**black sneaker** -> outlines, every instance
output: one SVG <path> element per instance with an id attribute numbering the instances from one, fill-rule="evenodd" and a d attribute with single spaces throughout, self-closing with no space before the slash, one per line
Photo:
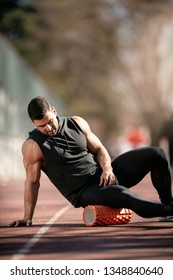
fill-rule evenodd
<path id="1" fill-rule="evenodd" d="M 161 222 L 169 222 L 173 221 L 173 202 L 172 201 L 167 205 L 165 205 L 165 211 L 167 215 L 163 217 L 162 217 L 158 220 Z"/>

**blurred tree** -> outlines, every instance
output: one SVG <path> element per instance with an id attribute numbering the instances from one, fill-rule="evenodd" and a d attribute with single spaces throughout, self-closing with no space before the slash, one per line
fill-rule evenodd
<path id="1" fill-rule="evenodd" d="M 37 70 L 42 77 L 48 84 L 64 101 L 66 105 L 68 114 L 80 114 L 87 118 L 92 116 L 106 126 L 107 130 L 116 129 L 118 121 L 118 113 L 120 109 L 120 97 L 116 91 L 112 86 L 111 75 L 112 70 L 118 63 L 116 35 L 117 25 L 114 10 L 114 2 L 106 0 L 84 1 L 79 0 L 49 1 L 44 1 L 35 0 L 34 3 L 38 14 L 29 13 L 24 10 L 17 8 L 7 12 L 0 22 L 0 28 L 13 42 L 20 52 Z"/>
<path id="2" fill-rule="evenodd" d="M 5 12 L 0 20 L 1 31 L 14 35 L 10 38 L 22 54 L 31 63 L 53 91 L 62 98 L 66 106 L 68 114 L 79 114 L 87 118 L 98 119 L 104 126 L 103 133 L 117 130 L 121 124 L 120 120 L 131 115 L 141 118 L 151 131 L 152 143 L 157 143 L 157 136 L 161 123 L 171 106 L 172 82 L 172 56 L 173 52 L 172 45 L 172 9 L 173 5 L 172 0 L 120 0 L 90 0 L 84 1 L 80 0 L 46 1 L 34 0 L 35 13 L 30 13 L 21 7 L 21 3 L 28 2 L 27 0 L 10 1 L 0 0 L 0 2 L 20 2 L 20 7 Z M 16 30 L 18 30 L 18 36 L 16 36 Z"/>
<path id="3" fill-rule="evenodd" d="M 1 18 L 8 12 L 14 9 L 19 8 L 20 8 L 29 12 L 36 12 L 36 10 L 33 4 L 32 5 L 32 0 L 0 0 L 0 7 L 1 5 L 0 14 Z"/>
<path id="4" fill-rule="evenodd" d="M 173 1 L 135 1 L 124 1 L 124 6 L 126 9 L 126 25 L 121 27 L 124 32 L 121 39 L 122 47 L 121 62 L 122 60 L 122 68 L 121 77 L 125 84 L 125 91 L 128 92 L 129 99 L 128 104 L 132 108 L 137 110 L 143 121 L 149 128 L 151 132 L 151 136 L 152 144 L 157 145 L 160 128 L 163 122 L 172 110 L 173 104 L 173 86 L 172 82 L 173 76 L 173 33 L 172 26 L 173 22 L 172 15 Z"/>
<path id="5" fill-rule="evenodd" d="M 0 29 L 2 33 L 10 39 L 18 50 L 29 62 L 34 63 L 38 62 L 43 56 L 44 50 L 44 42 L 40 39 L 39 32 L 39 22 L 37 18 L 37 10 L 32 4 L 30 0 L 0 0 L 1 9 L 0 12 Z"/>
<path id="6" fill-rule="evenodd" d="M 90 0 L 86 1 L 74 0 L 70 1 L 67 0 L 63 1 L 42 1 L 42 3 L 36 0 L 36 4 L 39 11 L 40 19 L 44 25 L 44 31 L 47 31 L 45 36 L 48 43 L 48 52 L 43 61 L 39 63 L 38 69 L 43 77 L 48 80 L 50 84 L 62 97 L 65 102 L 69 114 L 81 114 L 85 117 L 91 117 L 91 115 L 102 120 L 103 125 L 105 122 L 107 130 L 116 128 L 118 108 L 120 108 L 120 104 L 116 105 L 119 101 L 119 97 L 114 88 L 112 88 L 110 78 L 112 70 L 117 62 L 118 65 L 117 52 L 116 31 L 117 27 L 115 15 L 113 10 L 114 6 L 111 1 L 99 0 L 94 1 Z"/>

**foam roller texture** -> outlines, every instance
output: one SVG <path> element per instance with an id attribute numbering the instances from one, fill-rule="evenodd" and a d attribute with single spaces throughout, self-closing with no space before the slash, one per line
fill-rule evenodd
<path id="1" fill-rule="evenodd" d="M 132 211 L 128 209 L 124 208 L 114 208 L 106 206 L 98 205 L 88 205 L 90 206 L 86 206 L 83 211 L 83 219 L 84 223 L 86 226 L 105 225 L 125 224 L 129 222 L 131 222 L 130 221 L 132 217 Z"/>

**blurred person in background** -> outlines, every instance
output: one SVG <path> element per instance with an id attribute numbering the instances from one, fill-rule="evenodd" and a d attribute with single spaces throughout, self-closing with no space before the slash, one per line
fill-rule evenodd
<path id="1" fill-rule="evenodd" d="M 145 129 L 137 123 L 135 121 L 133 124 L 129 126 L 125 134 L 125 138 L 128 143 L 129 143 L 130 149 L 134 149 L 136 148 L 148 146 L 150 143 L 150 138 L 148 133 L 146 129 Z"/>

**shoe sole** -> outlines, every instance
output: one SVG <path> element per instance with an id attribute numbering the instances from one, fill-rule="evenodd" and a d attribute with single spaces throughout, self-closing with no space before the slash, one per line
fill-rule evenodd
<path id="1" fill-rule="evenodd" d="M 173 220 L 173 216 L 169 217 L 162 217 L 158 220 L 161 222 L 172 222 Z"/>

